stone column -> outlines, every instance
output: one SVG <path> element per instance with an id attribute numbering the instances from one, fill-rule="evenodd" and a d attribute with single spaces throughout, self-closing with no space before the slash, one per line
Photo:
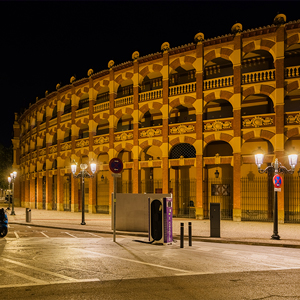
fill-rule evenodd
<path id="1" fill-rule="evenodd" d="M 61 168 L 58 167 L 57 170 L 57 210 L 59 211 L 63 211 L 64 209 L 63 205 L 64 189 L 64 183 L 63 181 L 64 177 L 60 172 Z"/>

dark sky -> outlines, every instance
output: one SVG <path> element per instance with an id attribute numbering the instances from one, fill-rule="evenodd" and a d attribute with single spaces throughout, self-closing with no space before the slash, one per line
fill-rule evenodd
<path id="1" fill-rule="evenodd" d="M 162 43 L 168 41 L 172 48 L 193 42 L 194 35 L 202 31 L 206 39 L 229 34 L 232 26 L 237 22 L 242 24 L 244 30 L 271 25 L 277 13 L 284 13 L 287 17 L 287 22 L 300 19 L 300 13 L 296 1 L 157 1 L 95 1 L 23 2 L 10 1 L 0 3 L 1 58 L 0 75 L 1 98 L 2 105 L 0 109 L 0 143 L 6 146 L 11 145 L 14 112 L 20 112 L 21 108 L 28 108 L 29 103 L 35 103 L 36 97 L 43 98 L 46 90 L 50 92 L 54 91 L 57 83 L 64 85 L 69 84 L 70 78 L 75 74 L 77 79 L 87 77 L 87 71 L 91 68 L 96 72 L 106 69 L 110 59 L 114 60 L 116 65 L 132 60 L 131 56 L 134 51 L 139 51 L 141 56 L 159 52 Z"/>

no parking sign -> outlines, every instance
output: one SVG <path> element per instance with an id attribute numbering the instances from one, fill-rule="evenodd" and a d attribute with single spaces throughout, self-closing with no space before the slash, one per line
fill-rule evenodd
<path id="1" fill-rule="evenodd" d="M 278 174 L 276 174 L 273 178 L 273 182 L 275 189 L 278 188 L 280 188 L 282 184 L 283 180 L 281 176 Z"/>

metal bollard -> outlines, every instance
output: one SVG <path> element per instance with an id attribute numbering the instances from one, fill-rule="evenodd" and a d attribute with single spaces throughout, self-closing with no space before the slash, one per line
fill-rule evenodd
<path id="1" fill-rule="evenodd" d="M 26 208 L 26 222 L 31 222 L 31 209 L 30 208 Z"/>
<path id="2" fill-rule="evenodd" d="M 188 222 L 188 228 L 189 242 L 189 246 L 192 246 L 192 222 Z"/>
<path id="3" fill-rule="evenodd" d="M 180 223 L 180 248 L 183 248 L 184 246 L 184 223 Z"/>

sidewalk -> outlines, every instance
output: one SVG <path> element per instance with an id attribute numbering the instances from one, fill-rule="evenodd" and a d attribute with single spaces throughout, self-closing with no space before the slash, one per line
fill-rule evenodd
<path id="1" fill-rule="evenodd" d="M 265 245 L 280 246 L 300 248 L 300 224 L 279 224 L 278 229 L 281 240 L 272 240 L 271 236 L 273 233 L 273 223 L 265 222 L 245 222 L 221 221 L 221 238 L 210 238 L 210 220 L 201 220 L 177 218 L 173 218 L 173 235 L 174 239 L 179 239 L 180 235 L 180 223 L 184 223 L 185 229 L 185 236 L 187 239 L 188 233 L 188 222 L 192 222 L 192 232 L 193 240 L 198 241 L 247 244 L 256 245 Z M 26 208 L 15 207 L 15 216 L 10 215 L 12 210 L 7 211 L 9 224 L 18 224 L 34 226 L 39 226 L 51 228 L 57 228 L 65 230 L 78 230 L 88 232 L 108 233 L 112 235 L 111 222 L 111 216 L 104 214 L 97 214 L 85 213 L 85 219 L 86 225 L 81 225 L 81 212 L 72 212 L 44 210 L 31 209 L 31 223 L 26 223 Z M 127 235 L 140 236 L 144 238 L 149 237 L 147 232 L 122 232 L 116 234 Z M 3 207 L 8 205 L 0 205 Z"/>

